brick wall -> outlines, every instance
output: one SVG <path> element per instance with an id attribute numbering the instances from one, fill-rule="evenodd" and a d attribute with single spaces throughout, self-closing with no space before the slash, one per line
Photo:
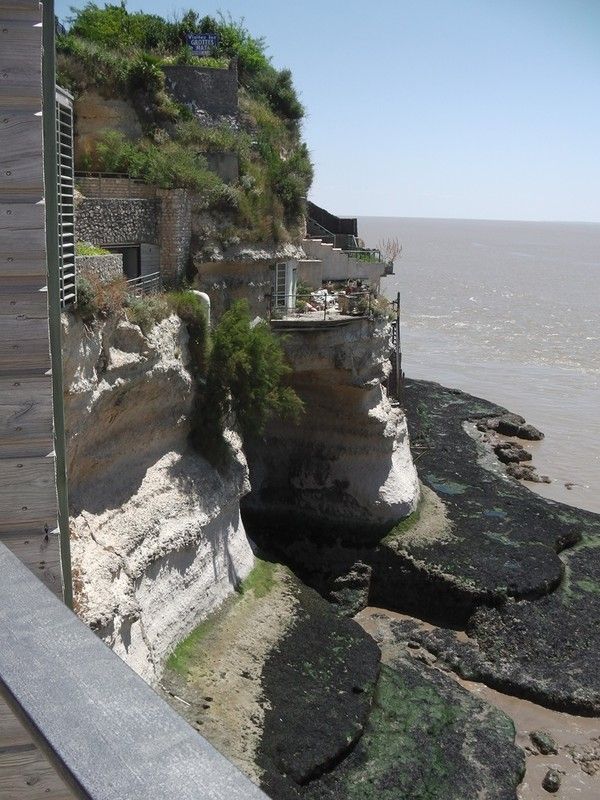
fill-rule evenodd
<path id="1" fill-rule="evenodd" d="M 167 91 L 178 101 L 195 110 L 202 110 L 214 115 L 222 115 L 235 116 L 238 111 L 238 87 L 237 66 L 234 60 L 230 69 L 216 69 L 178 65 L 163 67 L 165 75 Z"/>
<path id="2" fill-rule="evenodd" d="M 126 177 L 76 176 L 76 185 L 79 191 L 87 198 L 129 198 L 133 199 L 146 198 L 156 198 L 157 190 L 155 186 L 147 184 L 142 181 Z"/>
<path id="3" fill-rule="evenodd" d="M 191 233 L 191 199 L 187 191 L 183 189 L 157 189 L 160 200 L 160 211 L 158 221 L 158 235 L 161 248 L 161 270 L 163 281 L 174 282 L 184 276 L 190 259 Z"/>

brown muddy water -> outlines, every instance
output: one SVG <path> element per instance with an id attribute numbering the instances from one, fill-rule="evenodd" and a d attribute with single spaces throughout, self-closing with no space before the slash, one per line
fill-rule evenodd
<path id="1" fill-rule="evenodd" d="M 537 470 L 553 479 L 551 484 L 525 484 L 543 496 L 600 513 L 600 224 L 522 222 L 364 217 L 359 220 L 359 233 L 371 247 L 383 239 L 397 236 L 404 248 L 394 276 L 383 280 L 383 293 L 392 298 L 401 290 L 403 363 L 407 376 L 435 381 L 493 401 L 524 417 L 547 434 L 544 442 L 529 444 Z"/>
<path id="2" fill-rule="evenodd" d="M 560 800 L 600 800 L 600 719 L 578 716 L 551 710 L 537 704 L 498 692 L 482 684 L 461 679 L 452 672 L 447 672 L 464 688 L 481 699 L 499 708 L 514 721 L 516 732 L 516 742 L 526 753 L 526 774 L 518 792 L 518 800 L 548 800 L 551 796 Z M 354 618 L 371 636 L 376 632 L 377 622 L 373 615 L 382 615 L 391 620 L 406 620 L 416 623 L 424 630 L 432 630 L 434 626 L 415 618 L 383 609 L 367 607 Z M 530 738 L 531 731 L 546 731 L 556 742 L 558 754 L 542 756 L 533 745 Z M 561 774 L 561 786 L 558 792 L 552 795 L 543 789 L 542 782 L 548 769 L 556 769 Z M 456 631 L 457 638 L 464 640 L 469 639 L 464 631 Z"/>

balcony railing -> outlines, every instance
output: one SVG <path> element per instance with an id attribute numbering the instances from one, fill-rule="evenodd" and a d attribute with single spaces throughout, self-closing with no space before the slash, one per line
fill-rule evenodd
<path id="1" fill-rule="evenodd" d="M 350 317 L 370 317 L 373 306 L 374 294 L 372 290 L 361 290 L 348 292 L 342 291 L 329 292 L 326 288 L 314 291 L 290 294 L 275 292 L 267 296 L 269 322 L 277 319 L 314 321 L 338 319 Z"/>
<path id="2" fill-rule="evenodd" d="M 0 547 L 0 692 L 76 798 L 94 800 L 268 800 L 260 790 L 186 722 L 37 579 L 1 542 Z"/>

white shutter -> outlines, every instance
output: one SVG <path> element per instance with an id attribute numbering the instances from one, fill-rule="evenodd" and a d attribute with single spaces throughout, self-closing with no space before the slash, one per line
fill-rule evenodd
<path id="1" fill-rule="evenodd" d="M 73 121 L 72 98 L 57 86 L 56 97 L 56 118 L 58 194 L 58 225 L 60 292 L 61 307 L 63 308 L 74 303 L 76 299 L 74 208 L 74 169 L 73 146 Z"/>

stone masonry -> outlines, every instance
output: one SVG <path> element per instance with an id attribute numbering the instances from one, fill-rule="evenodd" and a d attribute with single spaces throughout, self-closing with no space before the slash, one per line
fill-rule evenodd
<path id="1" fill-rule="evenodd" d="M 187 191 L 183 189 L 173 189 L 169 190 L 159 189 L 158 194 L 161 203 L 158 224 L 158 236 L 161 249 L 161 270 L 163 281 L 174 283 L 184 275 L 190 259 L 191 237 L 191 200 Z"/>
<path id="2" fill-rule="evenodd" d="M 229 69 L 218 69 L 180 65 L 163 67 L 165 75 L 167 91 L 172 97 L 195 111 L 200 110 L 205 111 L 212 115 L 236 116 L 238 111 L 238 85 L 237 66 L 234 59 Z"/>
<path id="3" fill-rule="evenodd" d="M 91 198 L 83 198 L 76 207 L 76 236 L 78 241 L 87 241 L 102 246 L 146 243 L 158 245 L 158 221 L 160 209 L 160 201 L 151 199 L 131 199 L 113 198 L 109 199 Z"/>
<path id="4" fill-rule="evenodd" d="M 76 256 L 76 270 L 77 274 L 86 275 L 95 275 L 103 282 L 109 282 L 117 279 L 123 276 L 123 258 L 121 254 L 111 254 L 109 255 L 87 256 Z"/>

